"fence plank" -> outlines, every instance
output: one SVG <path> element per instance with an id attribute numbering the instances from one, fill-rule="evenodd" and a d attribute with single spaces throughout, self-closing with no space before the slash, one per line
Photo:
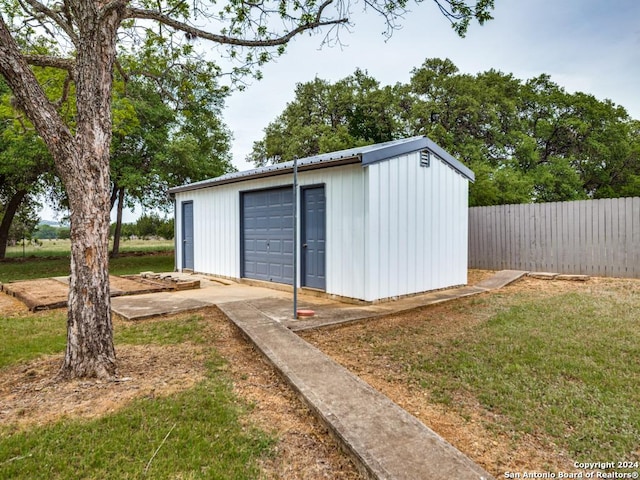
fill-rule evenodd
<path id="1" fill-rule="evenodd" d="M 624 233 L 620 229 L 621 217 L 624 222 L 624 217 L 623 212 L 624 202 L 619 202 L 618 212 L 613 211 L 614 204 L 610 203 L 611 211 L 611 237 L 607 239 L 611 250 L 611 276 L 620 277 L 624 270 Z"/>
<path id="2" fill-rule="evenodd" d="M 640 196 L 633 199 L 632 212 L 633 225 L 632 228 L 632 238 L 630 246 L 632 261 L 634 267 L 632 276 L 636 278 L 640 278 Z"/>
<path id="3" fill-rule="evenodd" d="M 584 274 L 593 275 L 594 273 L 594 256 L 594 244 L 592 232 L 593 221 L 589 221 L 594 218 L 594 213 L 598 213 L 594 203 L 585 201 L 581 202 L 581 220 L 582 224 L 581 229 L 581 233 L 584 235 L 583 240 L 583 251 L 582 266 L 581 268 Z"/>
<path id="4" fill-rule="evenodd" d="M 561 249 L 562 254 L 561 258 L 562 264 L 562 272 L 566 273 L 574 269 L 575 259 L 575 244 L 570 233 L 573 224 L 568 214 L 568 206 L 565 201 L 559 204 L 562 214 L 561 226 L 562 232 L 562 244 L 568 247 Z"/>
<path id="5" fill-rule="evenodd" d="M 627 198 L 486 207 L 474 207 L 469 209 L 469 268 L 496 269 L 514 269 L 534 271 L 542 270 L 563 273 L 640 278 L 640 197 Z"/>
<path id="6" fill-rule="evenodd" d="M 598 274 L 601 276 L 606 276 L 608 272 L 607 269 L 607 252 L 606 237 L 607 233 L 606 214 L 606 201 L 598 201 L 598 224 L 593 226 L 597 233 L 598 249 L 598 256 L 595 260 L 596 265 L 598 266 Z"/>

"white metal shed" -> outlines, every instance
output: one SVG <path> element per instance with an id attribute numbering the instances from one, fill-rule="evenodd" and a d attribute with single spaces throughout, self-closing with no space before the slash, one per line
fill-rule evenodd
<path id="1" fill-rule="evenodd" d="M 324 291 L 328 294 L 372 302 L 467 283 L 468 182 L 474 180 L 474 173 L 425 136 L 405 139 L 325 154 L 298 160 L 297 224 L 298 240 L 298 286 Z M 243 172 L 239 172 L 171 189 L 175 202 L 176 248 L 176 268 L 236 279 L 248 278 L 292 285 L 294 224 L 293 201 L 293 161 Z"/>

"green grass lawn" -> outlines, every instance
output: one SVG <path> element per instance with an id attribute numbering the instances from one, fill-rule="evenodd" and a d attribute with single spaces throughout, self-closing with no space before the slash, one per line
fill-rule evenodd
<path id="1" fill-rule="evenodd" d="M 251 426 L 246 417 L 251 407 L 233 394 L 231 380 L 225 371 L 224 362 L 212 348 L 206 346 L 212 343 L 205 313 L 172 317 L 159 322 L 142 322 L 118 325 L 115 331 L 116 348 L 123 345 L 173 345 L 188 342 L 205 346 L 207 370 L 206 378 L 191 389 L 166 397 L 140 398 L 117 412 L 92 420 L 68 418 L 49 425 L 19 429 L 12 425 L 0 424 L 0 478 L 25 479 L 65 479 L 76 478 L 99 479 L 167 478 L 244 479 L 251 480 L 260 477 L 259 459 L 270 455 L 274 439 L 269 435 Z M 0 371 L 35 359 L 43 355 L 64 353 L 66 338 L 66 312 L 62 310 L 0 317 Z M 38 257 L 0 263 L 0 281 L 5 281 L 67 274 L 69 259 L 63 250 Z M 111 274 L 138 273 L 145 270 L 173 271 L 173 253 L 126 256 L 110 261 Z"/>
<path id="2" fill-rule="evenodd" d="M 232 395 L 229 385 L 212 373 L 209 378 L 190 390 L 170 397 L 151 400 L 139 400 L 120 412 L 91 421 L 69 420 L 17 434 L 3 434 L 0 440 L 0 477 L 15 479 L 72 479 L 195 478 L 241 480 L 255 480 L 259 473 L 257 462 L 259 457 L 268 453 L 272 440 L 262 432 L 244 427 L 239 420 L 243 413 L 243 408 Z M 146 466 L 159 446 L 163 451 L 154 460 L 145 476 Z"/>
<path id="3" fill-rule="evenodd" d="M 14 251 L 8 253 L 6 261 L 0 261 L 0 282 L 69 275 L 69 241 L 52 240 L 44 242 L 42 247 L 33 247 L 33 251 L 27 253 L 27 257 L 23 258 Z M 110 273 L 116 275 L 138 274 L 143 271 L 165 272 L 174 270 L 173 242 L 169 241 L 132 240 L 124 243 L 121 251 L 123 255 L 110 261 Z M 14 250 L 19 247 L 12 247 Z"/>
<path id="4" fill-rule="evenodd" d="M 431 399 L 458 408 L 462 412 L 478 404 L 498 420 L 491 426 L 507 433 L 516 441 L 521 433 L 533 434 L 563 447 L 577 461 L 593 461 L 594 457 L 640 461 L 640 281 L 611 280 L 569 291 L 550 291 L 544 294 L 535 291 L 510 294 L 508 287 L 504 292 L 462 300 L 454 307 L 459 314 L 485 319 L 448 338 L 433 336 L 425 326 L 404 332 L 400 340 L 391 336 L 376 340 L 379 351 L 403 363 L 413 383 L 421 386 Z"/>
<path id="5" fill-rule="evenodd" d="M 0 351 L 0 373 L 2 368 L 18 363 L 26 362 L 43 355 L 63 352 L 66 344 L 66 310 L 55 310 L 55 311 L 13 318 L 0 315 L 0 340 L 2 347 Z"/>
<path id="6" fill-rule="evenodd" d="M 25 431 L 6 425 L 0 425 L 0 478 L 25 479 L 43 478 L 52 479 L 86 478 L 91 479 L 166 478 L 254 479 L 259 477 L 258 459 L 270 454 L 274 439 L 250 425 L 245 417 L 250 407 L 234 395 L 221 358 L 209 348 L 207 360 L 208 372 L 205 379 L 189 390 L 166 397 L 139 399 L 119 411 L 91 420 L 69 418 L 49 425 L 32 427 Z M 30 360 L 44 354 L 59 353 L 64 350 L 65 330 L 65 316 L 63 310 L 40 314 L 33 314 L 12 318 L 0 317 L 0 376 L 3 368 Z M 162 321 L 119 325 L 116 331 L 116 346 L 146 344 L 172 345 L 187 342 L 206 345 L 208 341 L 207 320 L 203 313 L 173 317 Z"/>
<path id="7" fill-rule="evenodd" d="M 22 244 L 7 247 L 6 256 L 8 258 L 61 256 L 68 255 L 70 251 L 70 240 L 46 239 L 39 242 L 41 243 L 27 243 L 23 249 Z M 148 239 L 131 239 L 133 240 L 122 239 L 120 245 L 120 252 L 131 252 L 170 251 L 174 249 L 174 241 L 161 239 L 154 240 Z"/>

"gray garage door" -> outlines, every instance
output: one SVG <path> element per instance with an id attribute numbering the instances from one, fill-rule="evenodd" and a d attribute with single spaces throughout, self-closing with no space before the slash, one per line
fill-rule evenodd
<path id="1" fill-rule="evenodd" d="M 282 188 L 242 193 L 242 277 L 288 284 L 293 284 L 293 197 L 292 188 Z"/>

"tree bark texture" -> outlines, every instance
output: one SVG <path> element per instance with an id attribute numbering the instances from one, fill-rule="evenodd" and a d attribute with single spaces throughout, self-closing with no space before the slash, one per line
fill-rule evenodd
<path id="1" fill-rule="evenodd" d="M 71 1 L 71 9 L 78 26 L 78 44 L 75 73 L 77 106 L 76 155 L 68 171 L 60 172 L 66 187 L 71 213 L 71 273 L 66 352 L 61 374 L 68 377 L 96 376 L 102 378 L 116 376 L 116 363 L 111 314 L 108 269 L 108 247 L 110 216 L 110 190 L 109 163 L 112 125 L 111 108 L 112 73 L 116 55 L 116 34 L 122 15 L 115 9 L 105 11 L 97 1 Z"/>
<path id="2" fill-rule="evenodd" d="M 20 105 L 33 123 L 52 153 L 57 171 L 65 186 L 69 201 L 71 225 L 71 270 L 67 328 L 67 347 L 60 375 L 65 378 L 88 377 L 110 378 L 116 376 L 116 362 L 110 306 L 108 270 L 108 246 L 110 203 L 109 159 L 111 138 L 111 99 L 112 73 L 116 52 L 116 32 L 124 12 L 124 2 L 103 3 L 94 1 L 70 0 L 68 4 L 77 25 L 75 78 L 76 82 L 77 115 L 75 132 L 71 132 L 47 97 L 30 69 L 0 16 L 0 71 L 7 81 Z"/>
<path id="3" fill-rule="evenodd" d="M 4 259 L 6 255 L 6 251 L 11 225 L 17 211 L 20 205 L 27 194 L 27 190 L 18 190 L 11 198 L 7 204 L 4 214 L 0 223 L 0 259 Z"/>

